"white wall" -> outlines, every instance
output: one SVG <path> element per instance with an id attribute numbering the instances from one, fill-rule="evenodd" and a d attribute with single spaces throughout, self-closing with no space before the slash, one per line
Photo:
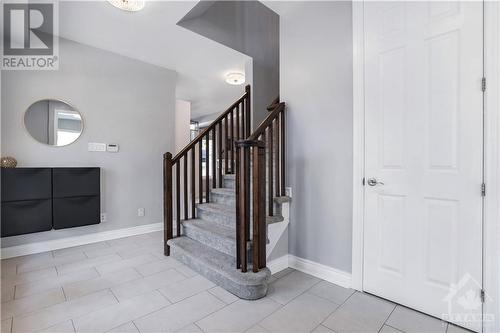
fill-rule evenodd
<path id="1" fill-rule="evenodd" d="M 176 100 L 175 113 L 175 153 L 177 153 L 185 147 L 190 141 L 190 132 L 191 110 L 191 103 L 188 101 L 178 99 Z"/>
<path id="2" fill-rule="evenodd" d="M 60 69 L 56 71 L 4 71 L 2 75 L 1 154 L 14 156 L 22 167 L 50 166 L 97 166 L 102 168 L 102 212 L 106 212 L 108 221 L 98 227 L 111 229 L 162 221 L 162 153 L 174 150 L 174 120 L 176 73 L 170 70 L 151 65 L 115 54 L 62 39 L 60 43 Z M 57 98 L 68 102 L 81 112 L 84 120 L 84 130 L 82 136 L 74 143 L 65 147 L 51 147 L 37 142 L 24 130 L 23 115 L 27 107 L 34 102 L 46 98 Z M 116 143 L 120 145 L 120 153 L 100 153 L 87 151 L 87 142 Z M 137 217 L 138 207 L 145 207 L 146 217 Z"/>
<path id="3" fill-rule="evenodd" d="M 345 271 L 351 272 L 352 196 L 352 44 L 351 2 L 280 2 L 269 5 L 280 14 L 280 96 L 287 106 L 287 185 L 292 187 L 293 193 L 289 232 L 289 250 L 291 254 Z"/>

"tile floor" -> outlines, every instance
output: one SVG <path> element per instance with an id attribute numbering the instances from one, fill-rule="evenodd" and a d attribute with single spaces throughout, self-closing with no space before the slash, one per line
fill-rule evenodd
<path id="1" fill-rule="evenodd" d="M 1 264 L 1 333 L 34 332 L 135 332 L 313 332 L 317 333 L 336 332 L 423 332 L 460 333 L 465 331 L 436 319 L 372 296 L 343 288 L 295 270 L 288 269 L 273 275 L 268 297 L 255 301 L 240 300 L 175 260 L 162 255 L 162 233 L 151 233 L 142 235 L 27 256 L 3 260 Z"/>

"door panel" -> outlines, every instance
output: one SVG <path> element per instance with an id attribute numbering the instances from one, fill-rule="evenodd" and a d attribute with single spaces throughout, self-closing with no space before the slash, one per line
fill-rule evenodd
<path id="1" fill-rule="evenodd" d="M 375 177 L 385 185 L 366 186 L 365 202 L 364 290 L 477 331 L 481 325 L 471 315 L 481 314 L 481 308 L 473 302 L 467 306 L 459 292 L 469 292 L 467 300 L 477 300 L 481 289 L 482 217 L 481 183 L 482 179 L 482 93 L 481 89 L 482 65 L 482 2 L 365 2 L 365 139 L 365 177 Z M 463 281 L 454 297 L 449 295 L 452 285 Z"/>

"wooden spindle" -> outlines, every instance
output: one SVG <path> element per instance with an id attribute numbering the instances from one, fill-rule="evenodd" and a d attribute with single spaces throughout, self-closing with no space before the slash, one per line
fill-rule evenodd
<path id="1" fill-rule="evenodd" d="M 210 189 L 210 179 L 209 174 L 210 176 L 210 165 L 209 161 L 210 149 L 209 136 L 209 132 L 207 132 L 206 138 L 206 142 L 205 147 L 206 145 L 205 154 L 205 187 L 206 187 L 205 191 L 206 197 L 205 196 L 205 201 L 207 204 L 210 200 L 209 201 Z"/>
<path id="2" fill-rule="evenodd" d="M 183 157 L 183 191 L 184 191 L 183 195 L 184 199 L 184 220 L 188 220 L 188 171 L 188 167 L 187 169 L 188 163 L 188 157 L 187 152 Z"/>
<path id="3" fill-rule="evenodd" d="M 163 167 L 163 185 L 164 223 L 164 255 L 169 256 L 170 254 L 170 248 L 167 244 L 168 240 L 173 239 L 172 230 L 173 217 L 172 206 L 172 154 L 168 152 L 164 154 Z"/>
<path id="4" fill-rule="evenodd" d="M 203 140 L 200 140 L 199 143 L 199 148 L 198 161 L 199 161 L 198 165 L 198 169 L 199 175 L 198 174 L 199 190 L 199 201 L 198 199 L 199 204 L 202 204 L 203 202 L 203 184 L 202 165 L 202 146 Z"/>
<path id="5" fill-rule="evenodd" d="M 229 163 L 228 158 L 228 117 L 224 118 L 224 158 L 225 160 L 224 167 L 225 165 L 224 174 L 228 174 L 229 172 L 228 167 Z"/>
<path id="6" fill-rule="evenodd" d="M 285 114 L 284 110 L 282 111 L 281 112 L 281 183 L 281 195 L 284 196 L 286 195 L 285 186 L 286 177 L 285 176 L 285 168 L 286 158 L 285 153 L 286 147 L 285 143 L 286 133 L 285 128 L 286 130 Z"/>
<path id="7" fill-rule="evenodd" d="M 234 172 L 234 111 L 233 111 L 229 114 L 230 118 L 230 142 L 230 168 L 232 175 Z"/>
<path id="8" fill-rule="evenodd" d="M 239 269 L 241 266 L 241 239 L 240 235 L 241 229 L 241 212 L 242 200 L 240 182 L 241 184 L 241 161 L 240 163 L 242 150 L 238 145 L 236 148 L 236 159 L 235 163 L 236 173 L 235 177 L 236 181 L 235 184 L 236 206 L 236 267 Z"/>
<path id="9" fill-rule="evenodd" d="M 238 104 L 236 108 L 236 140 L 237 140 L 241 139 L 240 134 L 240 104 Z"/>
<path id="10" fill-rule="evenodd" d="M 251 100 L 250 85 L 247 85 L 245 89 L 247 94 L 246 101 L 246 128 L 245 137 L 246 139 L 249 135 L 250 137 L 251 125 L 250 123 L 251 119 L 250 117 L 251 113 Z"/>
<path id="11" fill-rule="evenodd" d="M 196 218 L 195 200 L 196 190 L 196 181 L 195 170 L 196 172 L 195 163 L 195 145 L 191 150 L 191 218 L 194 219 Z"/>
<path id="12" fill-rule="evenodd" d="M 214 190 L 217 186 L 216 171 L 216 127 L 214 127 L 214 129 L 212 131 L 212 188 L 214 188 Z"/>
<path id="13" fill-rule="evenodd" d="M 240 230 L 240 254 L 241 272 L 247 272 L 247 241 L 249 236 L 250 220 L 250 160 L 250 151 L 248 147 L 242 148 L 243 170 L 243 175 L 242 184 L 243 188 L 242 193 L 242 201 L 241 205 L 242 209 Z"/>
<path id="14" fill-rule="evenodd" d="M 276 146 L 274 159 L 275 173 L 275 187 L 276 197 L 277 197 L 281 196 L 280 181 L 280 117 L 278 116 L 275 121 L 275 130 Z"/>
<path id="15" fill-rule="evenodd" d="M 180 202 L 180 159 L 176 164 L 176 213 L 177 217 L 176 224 L 176 234 L 178 238 L 180 235 L 181 213 Z"/>
<path id="16" fill-rule="evenodd" d="M 273 188 L 273 136 L 273 125 L 271 124 L 268 129 L 268 154 L 269 158 L 268 165 L 268 213 L 269 217 L 274 215 L 274 211 L 273 210 L 274 207 L 273 202 L 274 204 L 273 197 L 274 193 Z"/>
<path id="17" fill-rule="evenodd" d="M 219 188 L 222 188 L 223 184 L 222 169 L 223 166 L 222 161 L 223 154 L 222 156 L 222 122 L 218 124 L 218 137 L 217 141 L 218 147 L 218 176 Z"/>

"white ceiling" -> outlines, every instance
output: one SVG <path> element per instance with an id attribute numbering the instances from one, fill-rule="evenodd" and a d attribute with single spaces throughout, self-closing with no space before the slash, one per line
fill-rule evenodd
<path id="1" fill-rule="evenodd" d="M 59 35 L 78 42 L 110 51 L 156 65 L 174 70 L 178 73 L 177 98 L 184 99 L 192 102 L 192 118 L 196 118 L 204 115 L 221 112 L 243 93 L 245 86 L 231 86 L 224 82 L 225 74 L 232 71 L 244 71 L 245 62 L 249 60 L 247 56 L 176 25 L 176 24 L 198 1 L 147 1 L 144 10 L 137 12 L 125 12 L 114 7 L 105 1 L 65 1 L 59 3 Z"/>

